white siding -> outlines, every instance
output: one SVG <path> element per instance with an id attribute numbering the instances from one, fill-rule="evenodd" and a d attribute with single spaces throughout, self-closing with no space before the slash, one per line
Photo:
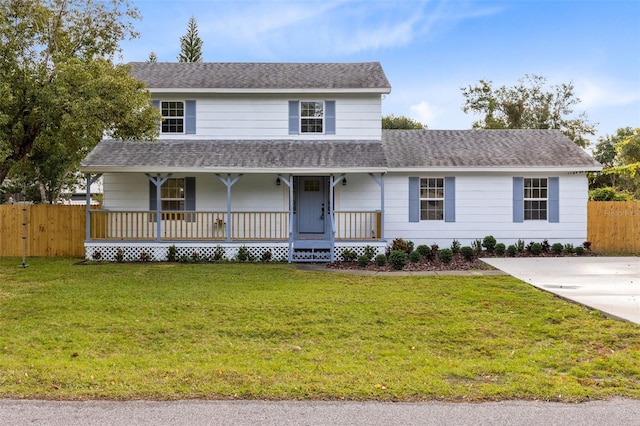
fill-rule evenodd
<path id="1" fill-rule="evenodd" d="M 152 97 L 160 101 L 196 99 L 196 135 L 163 134 L 159 139 L 173 139 L 177 138 L 192 139 L 273 139 L 303 138 L 314 139 L 381 139 L 381 95 L 358 94 L 350 95 L 317 94 L 238 95 L 185 95 L 157 94 Z M 288 126 L 288 100 L 336 100 L 336 135 L 289 135 Z"/>
<path id="2" fill-rule="evenodd" d="M 385 237 L 390 241 L 399 237 L 411 240 L 416 244 L 436 244 L 447 248 L 455 238 L 464 245 L 470 245 L 473 240 L 492 235 L 500 242 L 511 244 L 522 238 L 525 242 L 547 240 L 551 243 L 557 242 L 579 244 L 585 241 L 587 229 L 587 193 L 588 183 L 585 175 L 552 174 L 517 174 L 518 176 L 535 177 L 559 176 L 560 196 L 560 223 L 551 223 L 544 221 L 525 221 L 521 223 L 514 223 L 512 219 L 513 175 L 501 174 L 490 175 L 472 174 L 456 174 L 456 222 L 432 221 L 408 222 L 408 176 L 430 177 L 454 176 L 450 173 L 438 174 L 412 174 L 388 174 L 385 179 Z"/>

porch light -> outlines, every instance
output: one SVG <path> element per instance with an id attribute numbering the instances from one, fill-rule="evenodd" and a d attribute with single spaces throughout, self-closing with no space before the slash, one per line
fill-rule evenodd
<path id="1" fill-rule="evenodd" d="M 279 177 L 276 179 L 276 185 L 279 186 L 281 185 L 281 181 Z"/>
<path id="2" fill-rule="evenodd" d="M 347 185 L 347 181 L 346 178 L 343 178 L 342 183 L 343 186 L 346 186 Z"/>

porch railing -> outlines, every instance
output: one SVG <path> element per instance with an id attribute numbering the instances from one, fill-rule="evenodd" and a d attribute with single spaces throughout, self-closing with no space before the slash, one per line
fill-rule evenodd
<path id="1" fill-rule="evenodd" d="M 354 211 L 336 211 L 334 224 L 335 228 L 335 240 L 372 240 L 381 238 L 381 211 L 366 212 Z"/>
<path id="2" fill-rule="evenodd" d="M 161 212 L 160 238 L 157 238 L 156 211 L 122 211 L 90 210 L 90 240 L 120 240 L 143 241 L 163 240 L 198 241 L 206 240 L 219 241 L 227 241 L 227 228 L 229 228 L 231 241 L 254 241 L 258 240 L 285 241 L 289 239 L 289 212 L 231 212 L 230 226 L 227 227 L 227 212 L 207 212 L 165 211 Z M 381 238 L 381 215 L 380 211 L 366 212 L 342 212 L 335 212 L 334 224 L 336 240 L 372 240 Z"/>

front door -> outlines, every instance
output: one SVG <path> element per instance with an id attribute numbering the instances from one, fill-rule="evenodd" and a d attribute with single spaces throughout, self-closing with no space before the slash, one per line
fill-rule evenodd
<path id="1" fill-rule="evenodd" d="M 325 196 L 326 190 L 326 178 L 322 177 L 300 176 L 297 181 L 297 205 L 298 233 L 303 235 L 306 234 L 324 234 L 325 230 L 326 204 Z"/>

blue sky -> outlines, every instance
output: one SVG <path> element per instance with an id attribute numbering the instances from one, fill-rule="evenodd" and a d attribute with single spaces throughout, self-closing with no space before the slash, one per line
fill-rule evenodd
<path id="1" fill-rule="evenodd" d="M 431 129 L 467 129 L 478 116 L 464 114 L 461 110 L 464 100 L 460 88 L 476 84 L 480 79 L 491 80 L 495 86 L 513 85 L 526 74 L 543 74 L 550 84 L 574 82 L 576 95 L 583 101 L 576 108 L 576 113 L 584 111 L 591 122 L 598 123 L 596 137 L 614 133 L 618 127 L 640 127 L 640 0 L 506 1 L 472 0 L 415 0 L 395 1 L 373 0 L 281 1 L 215 0 L 186 1 L 166 0 L 130 0 L 142 13 L 143 21 L 134 23 L 142 37 L 123 44 L 122 61 L 145 61 L 153 50 L 161 61 L 176 61 L 179 50 L 179 39 L 186 31 L 188 19 L 195 15 L 203 45 L 203 60 L 213 62 L 344 62 L 380 61 L 392 86 L 392 92 L 383 101 L 383 114 L 407 115 L 424 123 Z"/>

